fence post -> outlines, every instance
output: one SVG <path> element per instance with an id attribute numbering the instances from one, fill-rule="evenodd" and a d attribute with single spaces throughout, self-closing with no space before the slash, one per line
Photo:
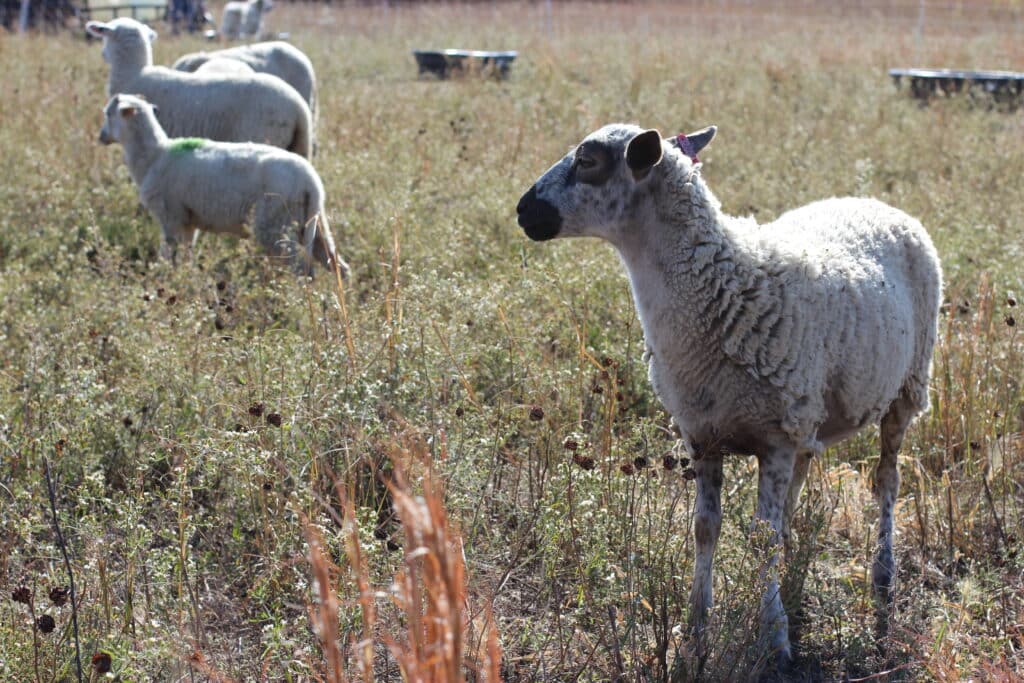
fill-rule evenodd
<path id="1" fill-rule="evenodd" d="M 30 0 L 21 0 L 21 3 L 19 15 L 19 30 L 22 34 L 27 31 L 29 22 L 30 6 Z"/>

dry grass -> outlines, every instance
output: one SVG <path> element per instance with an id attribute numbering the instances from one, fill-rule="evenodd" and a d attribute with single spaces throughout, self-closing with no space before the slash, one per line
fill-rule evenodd
<path id="1" fill-rule="evenodd" d="M 70 605 L 48 600 L 50 589 L 68 585 L 43 482 L 43 455 L 50 456 L 60 523 L 75 576 L 83 662 L 105 652 L 119 680 L 693 680 L 741 680 L 757 668 L 758 555 L 748 536 L 756 478 L 747 458 L 728 461 L 713 648 L 698 662 L 685 637 L 693 489 L 640 359 L 643 341 L 624 277 L 608 247 L 585 241 L 532 246 L 515 226 L 514 203 L 536 177 L 586 132 L 612 120 L 633 120 L 671 133 L 717 123 L 720 135 L 703 157 L 706 177 L 729 211 L 765 219 L 817 197 L 852 194 L 877 196 L 922 219 L 944 259 L 948 297 L 933 381 L 933 411 L 914 426 L 904 447 L 897 547 L 901 571 L 887 637 L 878 639 L 867 571 L 876 513 L 868 483 L 878 444 L 873 430 L 828 452 L 813 468 L 783 581 L 799 657 L 792 680 L 1012 680 L 1024 666 L 1024 343 L 1019 330 L 1024 225 L 1021 114 L 954 97 L 922 107 L 891 86 L 884 69 L 895 66 L 1015 67 L 1024 62 L 1024 16 L 1015 2 L 926 4 L 922 21 L 918 2 L 749 4 L 740 2 L 593 4 L 544 2 L 370 6 L 279 3 L 268 21 L 311 55 L 321 81 L 320 170 L 339 247 L 354 269 L 344 287 L 328 276 L 306 284 L 271 268 L 250 244 L 203 236 L 193 262 L 176 269 L 156 260 L 157 228 L 138 205 L 118 150 L 96 145 L 106 72 L 97 47 L 71 36 L 1 37 L 0 141 L 6 174 L 0 192 L 0 575 L 8 596 L 24 585 L 34 602 L 0 601 L 0 679 L 43 682 L 76 678 Z M 508 81 L 416 79 L 410 49 L 434 45 L 521 50 Z M 161 63 L 206 45 L 195 39 L 162 36 L 155 48 Z M 52 633 L 39 630 L 43 613 L 55 620 Z"/>

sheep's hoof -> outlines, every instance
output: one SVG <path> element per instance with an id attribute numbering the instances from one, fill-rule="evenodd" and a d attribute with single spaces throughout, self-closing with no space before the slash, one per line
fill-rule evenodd
<path id="1" fill-rule="evenodd" d="M 788 643 L 785 646 L 776 651 L 775 656 L 775 665 L 778 672 L 783 673 L 789 672 L 792 668 L 794 663 L 794 659 L 791 648 Z"/>

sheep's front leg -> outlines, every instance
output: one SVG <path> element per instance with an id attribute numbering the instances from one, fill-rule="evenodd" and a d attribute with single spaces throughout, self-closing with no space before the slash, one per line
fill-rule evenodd
<path id="1" fill-rule="evenodd" d="M 189 239 L 191 236 L 184 224 L 172 221 L 162 222 L 162 242 L 159 253 L 161 257 L 172 261 L 172 263 L 177 264 L 177 255 L 179 246 L 183 244 L 189 244 Z"/>
<path id="2" fill-rule="evenodd" d="M 813 452 L 801 452 L 796 455 L 793 468 L 792 478 L 786 498 L 782 522 L 782 539 L 787 560 L 791 557 L 791 551 L 792 519 L 799 500 L 800 495 L 808 474 L 809 466 L 814 454 Z"/>
<path id="3" fill-rule="evenodd" d="M 795 453 L 788 450 L 778 450 L 759 457 L 758 497 L 757 502 L 756 520 L 767 522 L 771 531 L 769 538 L 770 548 L 765 549 L 769 553 L 764 565 L 765 591 L 762 598 L 762 610 L 761 615 L 762 633 L 775 653 L 780 668 L 787 667 L 792 658 L 788 634 L 788 620 L 784 610 L 779 592 L 778 569 L 778 547 L 783 527 L 784 510 L 793 478 Z"/>
<path id="4" fill-rule="evenodd" d="M 722 459 L 720 455 L 710 456 L 706 455 L 702 458 L 694 460 L 693 467 L 696 473 L 696 500 L 694 518 L 695 560 L 693 582 L 690 601 L 690 624 L 698 642 L 698 656 L 701 651 L 700 644 L 707 613 L 713 605 L 713 579 L 712 575 L 713 559 L 721 528 L 721 508 L 720 495 L 722 483 Z"/>

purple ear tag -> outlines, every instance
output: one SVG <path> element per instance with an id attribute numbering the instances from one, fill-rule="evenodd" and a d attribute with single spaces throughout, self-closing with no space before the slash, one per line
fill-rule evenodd
<path id="1" fill-rule="evenodd" d="M 689 157 L 693 163 L 697 164 L 699 160 L 691 142 L 685 134 L 679 134 L 676 138 L 676 142 L 681 151 Z"/>

